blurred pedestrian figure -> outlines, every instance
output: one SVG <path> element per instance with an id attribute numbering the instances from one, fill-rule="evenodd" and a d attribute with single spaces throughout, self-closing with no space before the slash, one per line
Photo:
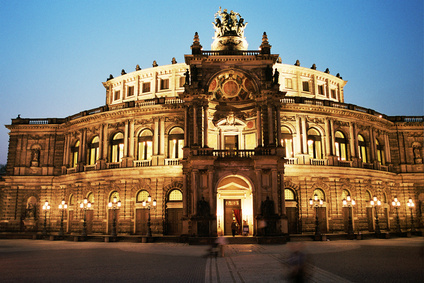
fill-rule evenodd
<path id="1" fill-rule="evenodd" d="M 306 282 L 306 269 L 306 254 L 303 252 L 301 243 L 294 243 L 291 247 L 292 251 L 288 261 L 290 268 L 289 274 L 289 278 L 290 282 L 294 282 L 299 283 Z"/>
<path id="2" fill-rule="evenodd" d="M 219 236 L 215 242 L 216 244 L 217 242 L 217 247 L 219 251 L 220 256 L 223 257 L 225 256 L 225 248 L 228 243 L 228 240 L 223 236 Z"/>
<path id="3" fill-rule="evenodd" d="M 234 237 L 237 230 L 238 229 L 237 224 L 234 220 L 231 225 L 232 235 Z"/>

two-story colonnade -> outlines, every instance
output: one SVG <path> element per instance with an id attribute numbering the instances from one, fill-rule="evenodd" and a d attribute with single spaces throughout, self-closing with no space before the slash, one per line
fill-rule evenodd
<path id="1" fill-rule="evenodd" d="M 381 230 L 395 229 L 396 221 L 395 209 L 390 205 L 395 197 L 401 202 L 399 212 L 401 229 L 410 229 L 413 217 L 415 228 L 424 227 L 423 117 L 391 117 L 363 107 L 344 103 L 344 87 L 347 82 L 340 76 L 317 70 L 316 66 L 302 67 L 298 61 L 293 65 L 283 64 L 277 54 L 273 54 L 265 32 L 258 51 L 249 51 L 243 33 L 245 25 L 239 14 L 220 10 L 215 23 L 215 38 L 210 52 L 203 50 L 196 32 L 190 54 L 185 56 L 185 63 L 178 63 L 173 59 L 172 64 L 142 69 L 137 65 L 136 70 L 115 78 L 111 75 L 103 84 L 106 90 L 106 105 L 65 118 L 30 119 L 18 117 L 8 126 L 10 138 L 6 175 L 1 182 L 0 231 L 41 231 L 46 216 L 49 229 L 56 231 L 60 230 L 61 213 L 57 206 L 64 200 L 67 204 L 64 219 L 65 233 L 80 233 L 85 213 L 88 234 L 111 234 L 113 216 L 107 204 L 115 199 L 121 202 L 116 218 L 118 234 L 146 235 L 149 210 L 152 235 L 168 235 L 215 236 L 221 234 L 230 234 L 233 220 L 250 235 L 283 235 L 315 231 L 317 213 L 320 232 L 331 233 L 347 231 L 350 211 L 342 202 L 349 197 L 357 202 L 351 211 L 354 232 L 374 231 L 376 211 Z M 312 207 L 308 201 L 315 196 L 323 201 L 317 207 Z M 371 200 L 376 196 L 381 203 L 380 210 L 373 209 Z M 47 199 L 52 209 L 45 215 L 42 207 Z M 92 204 L 85 210 L 79 207 L 85 198 Z M 157 206 L 143 206 L 149 195 Z M 406 205 L 410 198 L 414 205 L 413 209 Z"/>

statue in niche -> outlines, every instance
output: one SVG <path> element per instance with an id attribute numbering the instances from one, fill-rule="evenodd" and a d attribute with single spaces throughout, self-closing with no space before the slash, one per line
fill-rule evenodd
<path id="1" fill-rule="evenodd" d="M 422 164 L 421 150 L 421 148 L 416 146 L 414 148 L 413 146 L 413 151 L 415 164 Z"/>
<path id="2" fill-rule="evenodd" d="M 197 79 L 198 73 L 198 71 L 196 66 L 195 65 L 191 67 L 191 81 L 193 82 L 197 82 L 198 78 Z"/>
<path id="3" fill-rule="evenodd" d="M 210 206 L 208 202 L 206 201 L 205 200 L 203 196 L 202 198 L 199 202 L 198 200 L 197 209 L 197 215 L 200 216 L 205 217 L 209 217 L 210 215 Z"/>
<path id="4" fill-rule="evenodd" d="M 279 74 L 278 70 L 275 70 L 273 77 L 273 82 L 274 84 L 278 84 L 279 82 Z"/>
<path id="5" fill-rule="evenodd" d="M 186 72 L 184 73 L 185 79 L 185 84 L 188 85 L 190 84 L 190 76 L 189 69 L 186 69 Z"/>
<path id="6" fill-rule="evenodd" d="M 32 149 L 31 152 L 31 166 L 34 167 L 38 167 L 39 165 L 40 154 L 40 150 L 36 148 L 37 149 Z"/>
<path id="7" fill-rule="evenodd" d="M 261 202 L 261 212 L 262 216 L 266 218 L 267 217 L 273 216 L 275 215 L 274 210 L 274 202 L 268 198 L 270 197 L 268 195 L 266 199 L 266 200 Z"/>

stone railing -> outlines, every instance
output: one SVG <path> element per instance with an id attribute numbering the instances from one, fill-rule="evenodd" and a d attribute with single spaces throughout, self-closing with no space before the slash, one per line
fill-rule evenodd
<path id="1" fill-rule="evenodd" d="M 241 158 L 249 158 L 255 155 L 255 150 L 213 150 L 213 156 L 220 158 L 238 157 Z"/>
<path id="2" fill-rule="evenodd" d="M 170 166 L 177 165 L 181 165 L 181 159 L 165 159 L 165 165 Z"/>
<path id="3" fill-rule="evenodd" d="M 96 170 L 96 164 L 92 164 L 94 165 L 84 165 L 84 171 L 88 172 L 86 171 L 91 171 Z"/>
<path id="4" fill-rule="evenodd" d="M 328 162 L 327 163 L 327 159 L 310 159 L 310 165 L 321 166 L 326 166 Z"/>
<path id="5" fill-rule="evenodd" d="M 113 162 L 105 164 L 107 165 L 107 169 L 116 169 L 121 167 L 121 162 Z"/>
<path id="6" fill-rule="evenodd" d="M 202 53 L 201 54 L 205 56 L 219 56 L 232 55 L 249 56 L 253 56 L 260 55 L 261 53 L 261 51 L 255 50 L 249 50 L 251 51 L 245 50 L 221 50 L 217 51 L 202 51 Z"/>
<path id="7" fill-rule="evenodd" d="M 293 165 L 298 164 L 298 159 L 296 158 L 285 158 L 286 163 L 284 164 Z"/>
<path id="8" fill-rule="evenodd" d="M 147 167 L 152 166 L 152 160 L 135 160 L 134 162 L 133 160 L 134 167 Z"/>

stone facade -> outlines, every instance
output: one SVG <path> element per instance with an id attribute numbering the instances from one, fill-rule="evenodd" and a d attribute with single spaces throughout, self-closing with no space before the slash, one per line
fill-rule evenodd
<path id="1" fill-rule="evenodd" d="M 150 211 L 152 235 L 188 235 L 205 236 L 231 233 L 230 225 L 233 220 L 249 235 L 275 235 L 314 232 L 317 214 L 321 231 L 330 233 L 346 231 L 349 212 L 342 202 L 348 195 L 357 202 L 351 212 L 354 231 L 374 231 L 377 211 L 381 230 L 393 230 L 396 225 L 396 211 L 399 215 L 402 230 L 411 229 L 411 215 L 416 228 L 423 228 L 424 221 L 423 117 L 391 117 L 363 107 L 344 103 L 343 87 L 347 84 L 340 76 L 300 66 L 299 62 L 293 65 L 282 64 L 277 54 L 273 54 L 265 32 L 259 51 L 244 50 L 248 43 L 238 28 L 244 23 L 234 13 L 232 25 L 225 33 L 216 29 L 212 51 L 203 51 L 198 34 L 193 39 L 192 54 L 185 56 L 185 62 L 143 69 L 109 78 L 104 84 L 106 91 L 106 105 L 63 118 L 30 119 L 17 117 L 7 127 L 10 131 L 7 173 L 0 182 L 0 231 L 41 231 L 45 218 L 51 231 L 59 231 L 62 213 L 57 207 L 64 199 L 68 206 L 64 214 L 65 232 L 80 234 L 85 214 L 88 234 L 111 234 L 113 215 L 107 204 L 115 197 L 122 202 L 116 216 L 118 233 L 143 235 L 148 232 L 147 222 Z M 309 201 L 315 194 L 324 201 L 320 207 L 311 207 Z M 143 204 L 149 194 L 157 203 L 148 210 Z M 383 203 L 377 210 L 371 206 L 370 199 L 375 196 Z M 85 197 L 93 204 L 85 211 L 78 207 Z M 396 197 L 402 202 L 397 212 L 390 203 Z M 46 199 L 52 207 L 48 212 L 41 209 Z M 411 210 L 406 204 L 410 197 L 415 205 Z"/>

